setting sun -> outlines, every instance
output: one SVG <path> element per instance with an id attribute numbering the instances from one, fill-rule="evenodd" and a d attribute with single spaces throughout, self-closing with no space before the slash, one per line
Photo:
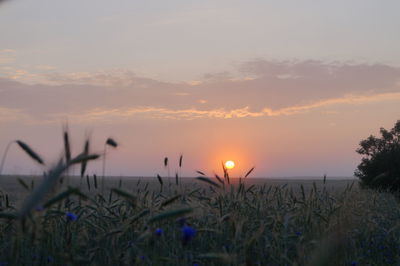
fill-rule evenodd
<path id="1" fill-rule="evenodd" d="M 233 161 L 229 160 L 227 162 L 226 160 L 225 166 L 227 169 L 231 169 L 235 167 L 235 163 Z"/>

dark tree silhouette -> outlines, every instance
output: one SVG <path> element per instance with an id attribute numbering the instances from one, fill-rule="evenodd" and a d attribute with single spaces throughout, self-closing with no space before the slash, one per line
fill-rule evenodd
<path id="1" fill-rule="evenodd" d="M 361 163 L 358 166 L 355 172 L 355 176 L 359 178 L 363 187 L 373 188 L 380 190 L 388 190 L 394 192 L 400 192 L 400 120 L 398 120 L 394 127 L 389 131 L 383 128 L 380 129 L 381 138 L 370 135 L 367 139 L 360 141 L 360 147 L 356 151 L 363 156 Z"/>

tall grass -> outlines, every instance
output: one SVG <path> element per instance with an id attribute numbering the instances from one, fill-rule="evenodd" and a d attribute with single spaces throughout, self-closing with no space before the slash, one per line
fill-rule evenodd
<path id="1" fill-rule="evenodd" d="M 110 146 L 114 148 L 115 148 L 119 145 L 118 144 L 113 138 L 109 138 L 105 141 L 104 146 L 103 158 L 102 175 L 102 179 L 101 188 L 103 193 L 104 191 L 104 181 L 105 177 L 106 163 L 106 159 L 107 147 Z"/>
<path id="2" fill-rule="evenodd" d="M 20 140 L 13 140 L 8 143 L 3 153 L 3 155 L 0 164 L 0 174 L 1 176 L 2 172 L 6 159 L 8 152 L 12 144 L 16 143 L 26 154 L 30 156 L 33 160 L 42 165 L 44 165 L 44 161 L 29 145 L 24 142 Z"/>

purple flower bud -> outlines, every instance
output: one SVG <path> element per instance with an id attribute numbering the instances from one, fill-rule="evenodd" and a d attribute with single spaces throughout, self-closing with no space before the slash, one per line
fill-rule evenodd
<path id="1" fill-rule="evenodd" d="M 68 212 L 66 215 L 68 221 L 73 221 L 77 220 L 77 216 L 73 213 L 72 212 Z"/>
<path id="2" fill-rule="evenodd" d="M 157 228 L 155 231 L 155 235 L 160 237 L 164 232 L 162 228 Z"/>
<path id="3" fill-rule="evenodd" d="M 195 236 L 197 231 L 193 228 L 189 226 L 185 225 L 181 228 L 183 244 L 185 244 L 189 241 Z"/>

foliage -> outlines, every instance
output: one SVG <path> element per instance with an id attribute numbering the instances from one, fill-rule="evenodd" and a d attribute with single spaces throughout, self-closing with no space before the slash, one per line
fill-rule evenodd
<path id="1" fill-rule="evenodd" d="M 356 151 L 360 154 L 364 156 L 355 173 L 355 175 L 361 180 L 361 184 L 366 187 L 382 190 L 396 191 L 400 191 L 400 119 L 390 131 L 383 128 L 380 129 L 381 137 L 370 136 L 366 139 L 360 142 L 360 148 Z"/>

